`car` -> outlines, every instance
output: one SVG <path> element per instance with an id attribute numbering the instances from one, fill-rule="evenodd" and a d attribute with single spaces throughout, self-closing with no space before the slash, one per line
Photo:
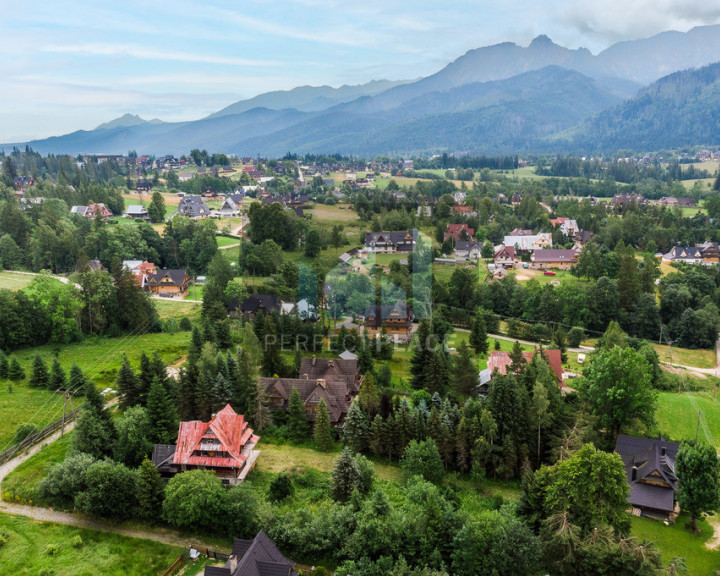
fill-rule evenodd
<path id="1" fill-rule="evenodd" d="M 529 267 L 530 266 L 526 263 L 524 263 L 523 266 L 524 269 L 528 269 Z"/>
<path id="2" fill-rule="evenodd" d="M 556 274 L 556 272 L 550 270 L 546 270 L 544 273 L 545 276 L 555 276 Z"/>

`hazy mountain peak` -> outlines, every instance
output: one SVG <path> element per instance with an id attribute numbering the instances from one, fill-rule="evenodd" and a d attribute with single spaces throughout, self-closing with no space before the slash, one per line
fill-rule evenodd
<path id="1" fill-rule="evenodd" d="M 552 46 L 557 46 L 546 34 L 541 34 L 534 38 L 531 42 L 529 46 L 530 48 L 534 48 Z"/>
<path id="2" fill-rule="evenodd" d="M 95 129 L 102 130 L 116 128 L 136 126 L 149 123 L 138 115 L 127 113 L 122 116 L 106 123 L 100 125 Z M 155 119 L 149 122 L 156 124 L 162 121 Z"/>

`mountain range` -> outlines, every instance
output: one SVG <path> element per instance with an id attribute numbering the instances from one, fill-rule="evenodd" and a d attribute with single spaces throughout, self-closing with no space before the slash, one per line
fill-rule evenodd
<path id="1" fill-rule="evenodd" d="M 404 155 L 444 152 L 496 154 L 563 151 L 579 153 L 608 152 L 627 148 L 646 151 L 696 144 L 720 144 L 720 65 L 709 65 L 720 61 L 720 25 L 694 28 L 686 33 L 667 31 L 647 39 L 617 43 L 595 56 L 586 49 L 571 50 L 555 44 L 546 36 L 538 36 L 526 48 L 506 42 L 469 51 L 434 74 L 412 81 L 377 80 L 363 85 L 336 88 L 303 86 L 287 91 L 271 92 L 238 102 L 204 118 L 186 122 L 147 121 L 129 114 L 93 129 L 26 143 L 40 153 L 124 153 L 131 149 L 144 153 L 180 155 L 196 148 L 248 156 L 280 156 L 286 152 L 341 153 L 371 156 L 381 154 Z"/>

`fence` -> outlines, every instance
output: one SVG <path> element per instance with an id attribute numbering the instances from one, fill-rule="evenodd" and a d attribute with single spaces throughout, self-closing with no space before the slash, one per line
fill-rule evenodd
<path id="1" fill-rule="evenodd" d="M 192 545 L 187 547 L 183 552 L 173 563 L 170 567 L 161 574 L 161 576 L 173 576 L 183 568 L 184 568 L 190 558 L 190 548 L 197 550 L 201 554 L 210 559 L 221 560 L 229 560 L 229 554 L 224 553 L 209 549 L 209 548 Z"/>
<path id="2" fill-rule="evenodd" d="M 0 453 L 0 466 L 18 454 L 49 436 L 62 427 L 63 423 L 63 418 L 59 418 L 38 431 L 34 432 L 18 443 Z M 79 412 L 79 408 L 65 414 L 64 422 L 67 423 L 73 420 Z"/>

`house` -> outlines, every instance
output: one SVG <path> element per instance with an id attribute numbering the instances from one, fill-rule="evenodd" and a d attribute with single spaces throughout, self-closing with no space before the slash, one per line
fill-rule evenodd
<path id="1" fill-rule="evenodd" d="M 527 229 L 523 229 L 515 228 L 517 229 L 513 229 L 510 233 L 510 236 L 531 236 L 533 235 L 532 230 Z"/>
<path id="2" fill-rule="evenodd" d="M 479 377 L 479 386 L 480 392 L 486 392 L 488 385 L 492 378 L 495 371 L 502 375 L 507 375 L 508 369 L 511 365 L 510 353 L 506 351 L 491 351 L 488 358 L 486 369 L 480 372 Z M 556 376 L 560 387 L 565 387 L 563 376 L 561 350 L 555 350 L 543 349 L 542 352 L 551 369 Z M 534 352 L 523 352 L 523 357 L 528 363 L 533 359 Z"/>
<path id="3" fill-rule="evenodd" d="M 556 228 L 560 229 L 563 234 L 568 237 L 572 238 L 578 233 L 579 229 L 577 222 L 573 219 L 565 218 L 559 218 L 555 219 L 551 219 L 550 221 L 552 225 Z"/>
<path id="4" fill-rule="evenodd" d="M 477 214 L 475 211 L 472 206 L 454 206 L 454 209 L 455 213 L 467 216 L 476 216 Z"/>
<path id="5" fill-rule="evenodd" d="M 171 297 L 176 295 L 183 296 L 187 293 L 189 285 L 190 278 L 185 269 L 163 269 L 152 273 L 146 274 L 144 288 L 155 294 Z"/>
<path id="6" fill-rule="evenodd" d="M 569 250 L 561 249 L 554 249 L 534 250 L 531 256 L 531 267 L 538 269 L 545 269 L 554 268 L 564 270 L 568 270 L 577 263 L 579 251 L 573 248 Z"/>
<path id="7" fill-rule="evenodd" d="M 401 232 L 366 232 L 365 247 L 368 252 L 377 253 L 409 252 L 413 250 L 417 241 L 418 231 L 415 229 Z"/>
<path id="8" fill-rule="evenodd" d="M 412 328 L 414 316 L 411 308 L 407 306 L 405 302 L 400 299 L 393 305 L 382 305 L 380 304 L 369 306 L 366 311 L 364 323 L 365 329 L 365 333 L 371 336 L 380 334 L 384 326 L 388 335 L 395 337 L 396 342 L 408 342 L 412 333 Z"/>
<path id="9" fill-rule="evenodd" d="M 92 259 L 88 261 L 88 263 L 89 268 L 93 271 L 101 271 L 105 270 L 105 268 L 101 262 L 97 259 Z"/>
<path id="10" fill-rule="evenodd" d="M 181 198 L 176 214 L 177 215 L 193 219 L 201 219 L 209 217 L 211 213 L 210 209 L 203 203 L 202 197 L 198 196 L 185 196 Z"/>
<path id="11" fill-rule="evenodd" d="M 455 258 L 474 260 L 481 258 L 481 254 L 483 243 L 476 241 L 459 241 L 455 243 Z"/>
<path id="12" fill-rule="evenodd" d="M 123 216 L 131 219 L 149 221 L 150 217 L 147 210 L 144 206 L 140 205 L 129 205 L 126 210 L 125 214 Z"/>
<path id="13" fill-rule="evenodd" d="M 616 194 L 611 201 L 611 205 L 615 207 L 616 206 L 623 208 L 628 205 L 632 204 L 641 205 L 645 205 L 648 203 L 647 199 L 643 196 L 639 194 Z"/>
<path id="14" fill-rule="evenodd" d="M 675 246 L 667 253 L 662 256 L 662 262 L 667 263 L 701 264 L 703 261 L 701 250 L 696 247 L 685 247 Z"/>
<path id="15" fill-rule="evenodd" d="M 514 267 L 516 260 L 515 250 L 514 246 L 507 246 L 503 245 L 495 249 L 493 260 L 494 265 L 499 269 L 510 269 Z"/>
<path id="16" fill-rule="evenodd" d="M 192 421 L 180 423 L 176 445 L 154 445 L 152 460 L 162 476 L 169 477 L 182 472 L 196 469 L 211 470 L 227 484 L 236 484 L 242 481 L 253 468 L 260 451 L 254 449 L 260 439 L 250 427 L 244 416 L 237 414 L 228 403 L 222 410 L 212 416 L 210 422 Z"/>
<path id="17" fill-rule="evenodd" d="M 474 229 L 469 227 L 467 224 L 463 223 L 464 224 L 448 224 L 448 229 L 445 234 L 444 239 L 446 240 L 452 236 L 456 242 L 463 240 L 469 240 L 473 238 L 475 233 Z"/>
<path id="18" fill-rule="evenodd" d="M 103 219 L 108 219 L 112 217 L 112 214 L 108 208 L 102 203 L 97 203 L 86 206 L 72 206 L 71 211 L 70 209 L 71 214 L 76 214 L 88 218 L 95 218 L 99 213 Z"/>
<path id="19" fill-rule="evenodd" d="M 345 351 L 338 355 L 341 360 L 357 360 L 358 358 L 357 354 L 354 353 L 347 350 L 346 349 Z"/>
<path id="20" fill-rule="evenodd" d="M 574 237 L 575 244 L 580 246 L 584 246 L 594 235 L 593 231 L 585 230 L 579 230 Z"/>
<path id="21" fill-rule="evenodd" d="M 34 177 L 20 176 L 22 177 L 14 177 L 13 182 L 14 186 L 16 190 L 25 192 L 26 191 L 35 184 Z"/>
<path id="22" fill-rule="evenodd" d="M 220 208 L 214 211 L 213 215 L 221 217 L 234 217 L 238 215 L 240 211 L 240 207 L 232 197 L 227 196 L 224 200 Z"/>
<path id="23" fill-rule="evenodd" d="M 632 507 L 632 514 L 663 518 L 673 517 L 679 513 L 675 498 L 675 493 L 678 487 L 678 479 L 675 473 L 675 460 L 679 447 L 679 443 L 667 441 L 661 436 L 657 439 L 650 439 L 619 435 L 617 439 L 615 450 L 621 457 L 630 489 L 628 502 Z"/>
<path id="24" fill-rule="evenodd" d="M 709 242 L 709 241 L 696 246 L 700 249 L 704 265 L 712 265 L 717 264 L 720 260 L 720 245 L 716 242 Z"/>
<path id="25" fill-rule="evenodd" d="M 137 184 L 136 185 L 136 191 L 139 193 L 147 193 L 151 191 L 152 187 L 152 182 L 148 180 L 138 180 Z"/>
<path id="26" fill-rule="evenodd" d="M 511 197 L 511 204 L 513 205 L 517 205 L 521 203 L 522 201 L 522 195 L 518 193 L 514 193 Z"/>
<path id="27" fill-rule="evenodd" d="M 518 253 L 530 252 L 537 249 L 549 248 L 552 247 L 552 235 L 549 233 L 540 233 L 533 235 L 513 235 L 505 236 L 503 243 L 506 246 L 513 246 Z"/>
<path id="28" fill-rule="evenodd" d="M 253 540 L 234 539 L 232 552 L 224 567 L 206 566 L 204 570 L 205 576 L 299 576 L 300 572 L 294 568 L 295 563 L 282 555 L 273 541 L 261 530 Z"/>
<path id="29" fill-rule="evenodd" d="M 157 268 L 155 264 L 150 262 L 137 260 L 127 260 L 122 262 L 122 267 L 130 271 L 135 275 L 138 285 L 146 289 L 148 275 L 154 274 L 157 272 Z"/>
<path id="30" fill-rule="evenodd" d="M 281 312 L 282 302 L 279 297 L 272 295 L 249 295 L 240 305 L 238 314 L 238 302 L 234 301 L 230 303 L 230 313 L 231 317 L 242 317 L 250 320 L 254 320 L 260 312 L 267 314 L 274 312 L 279 314 Z"/>
<path id="31" fill-rule="evenodd" d="M 331 424 L 336 426 L 341 424 L 349 410 L 352 400 L 360 390 L 363 378 L 359 371 L 357 359 L 321 359 L 314 356 L 310 358 L 303 358 L 299 370 L 300 378 L 260 378 L 260 383 L 268 398 L 271 408 L 287 410 L 289 406 L 289 398 L 293 388 L 297 390 L 305 407 L 308 421 L 315 421 L 317 408 L 321 400 L 324 400 L 328 410 Z"/>

